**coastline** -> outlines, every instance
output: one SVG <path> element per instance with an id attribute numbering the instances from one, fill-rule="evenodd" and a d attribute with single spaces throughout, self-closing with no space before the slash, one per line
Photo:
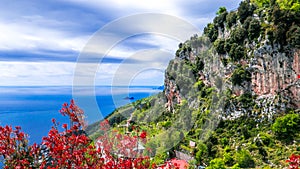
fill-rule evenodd
<path id="1" fill-rule="evenodd" d="M 61 124 L 70 122 L 58 112 L 64 102 L 69 102 L 72 97 L 72 86 L 0 86 L 0 125 L 2 126 L 6 125 L 21 126 L 23 131 L 29 135 L 30 142 L 34 142 L 38 143 L 41 142 L 42 137 L 47 134 L 52 125 L 51 119 L 56 118 Z M 96 86 L 95 89 L 97 92 L 96 98 L 98 105 L 103 117 L 105 117 L 112 113 L 116 108 L 130 103 L 136 100 L 150 96 L 162 90 L 152 88 L 158 86 Z M 87 120 L 90 124 L 100 120 L 93 117 L 93 110 L 87 110 L 83 109 L 88 115 Z M 122 99 L 127 96 L 134 97 L 134 100 L 128 100 Z M 103 94 L 101 95 L 102 90 Z"/>

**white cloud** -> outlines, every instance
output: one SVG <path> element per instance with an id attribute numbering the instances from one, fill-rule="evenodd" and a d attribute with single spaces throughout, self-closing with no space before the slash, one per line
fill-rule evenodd
<path id="1" fill-rule="evenodd" d="M 112 56 L 118 58 L 127 58 L 141 51 L 142 50 L 153 49 L 160 50 L 164 50 L 174 54 L 177 48 L 180 41 L 175 40 L 165 36 L 154 34 L 145 34 L 141 35 L 128 38 L 117 44 L 107 53 L 107 56 Z M 150 60 L 155 62 L 156 61 L 150 58 L 146 58 Z M 100 53 L 104 53 L 105 51 L 100 52 L 98 47 L 99 54 Z M 144 49 L 146 48 L 144 47 L 150 47 L 148 48 Z M 134 58 L 137 59 L 139 58 Z"/>
<path id="2" fill-rule="evenodd" d="M 86 20 L 89 17 L 77 18 L 80 20 L 74 20 L 72 14 L 75 15 L 75 10 L 68 10 L 65 12 L 74 12 L 70 14 L 64 13 L 62 8 L 58 11 L 47 9 L 49 11 L 39 11 L 33 7 L 28 8 L 29 12 L 20 8 L 23 6 L 19 5 L 17 11 L 13 8 L 12 10 L 3 8 L 0 19 L 0 50 L 12 50 L 16 49 L 21 50 L 34 50 L 38 49 L 59 50 L 69 50 L 80 51 L 91 34 L 75 31 L 76 27 L 87 22 L 98 22 L 100 21 Z M 216 2 L 209 0 L 193 0 L 189 1 L 179 0 L 166 0 L 162 1 L 156 0 L 147 0 L 143 1 L 137 0 L 112 0 L 108 3 L 103 0 L 92 0 L 88 1 L 80 0 L 65 0 L 70 4 L 75 4 L 98 10 L 98 15 L 115 16 L 114 19 L 138 13 L 156 12 L 173 15 L 189 21 L 201 28 L 209 21 L 212 19 L 216 10 L 219 6 L 228 4 L 232 8 L 237 5 L 239 1 L 235 2 L 229 2 L 221 0 L 216 0 Z M 57 18 L 60 13 L 66 19 Z M 32 6 L 37 2 L 31 1 Z M 81 10 L 78 6 L 76 10 Z M 98 25 L 99 28 L 104 25 Z M 32 13 L 30 10 L 36 11 Z M 7 17 L 5 16 L 15 16 L 13 17 Z M 214 14 L 209 14 L 208 11 Z M 121 33 L 120 28 L 118 33 Z M 95 19 L 93 16 L 91 19 Z M 143 23 L 141 26 L 145 26 Z"/>
<path id="3" fill-rule="evenodd" d="M 81 86 L 107 85 L 120 86 L 127 86 L 132 84 L 137 85 L 163 85 L 164 71 L 168 65 L 168 61 L 174 57 L 173 53 L 170 53 L 169 51 L 157 49 L 153 49 L 151 50 L 140 50 L 124 58 L 123 62 L 119 63 L 108 63 L 104 62 L 100 63 L 78 63 L 74 74 L 75 78 L 73 84 Z"/>
<path id="4" fill-rule="evenodd" d="M 177 0 L 163 0 L 165 1 L 157 0 L 142 0 L 144 1 L 136 0 L 110 0 L 108 4 L 107 1 L 103 0 L 91 0 L 87 1 L 83 0 L 67 0 L 67 1 L 85 6 L 98 9 L 109 9 L 117 12 L 112 14 L 113 15 L 118 16 L 116 17 L 124 16 L 131 14 L 145 12 L 158 12 L 168 14 L 178 15 L 178 7 L 175 3 L 179 1 Z"/>
<path id="5" fill-rule="evenodd" d="M 162 84 L 157 82 L 164 78 L 161 73 L 158 74 L 154 72 L 160 71 L 162 72 L 166 67 L 166 61 L 170 59 L 167 55 L 162 56 L 154 53 L 154 57 L 151 53 L 143 51 L 128 58 L 129 59 L 137 60 L 137 63 L 125 62 L 120 64 L 110 63 L 80 63 L 78 68 L 75 63 L 71 62 L 0 62 L 0 78 L 1 76 L 0 86 L 36 86 L 69 85 L 67 86 L 76 85 L 129 85 L 133 79 L 135 85 L 151 85 L 149 79 L 161 79 L 159 80 L 152 80 L 153 84 Z M 73 82 L 75 75 L 79 83 Z M 86 82 L 94 81 L 96 83 L 86 83 Z M 149 57 L 150 57 L 157 61 L 152 61 Z M 76 74 L 74 73 L 76 69 Z"/>
<path id="6" fill-rule="evenodd" d="M 82 67 L 76 70 L 75 63 L 58 60 L 49 62 L 23 62 L 22 60 L 11 62 L 0 61 L 0 85 L 72 85 L 75 71 L 75 76 L 79 76 L 80 81 L 84 82 L 94 77 L 97 84 L 108 85 L 113 83 L 120 84 L 128 84 L 132 80 L 136 84 L 139 79 L 141 84 L 152 82 L 146 79 L 163 79 L 163 75 L 159 71 L 165 69 L 168 61 L 174 57 L 174 53 L 177 48 L 178 43 L 184 39 L 188 39 L 193 33 L 187 29 L 186 25 L 181 24 L 177 21 L 167 20 L 165 16 L 154 19 L 161 24 L 154 24 L 145 18 L 141 18 L 137 24 L 137 20 L 131 20 L 127 22 L 120 22 L 112 26 L 99 37 L 101 42 L 92 44 L 85 46 L 92 34 L 91 30 L 96 30 L 107 23 L 117 22 L 121 20 L 120 17 L 141 13 L 159 13 L 168 14 L 189 22 L 199 28 L 199 32 L 213 18 L 218 7 L 228 5 L 232 8 L 236 7 L 239 1 L 209 0 L 165 0 L 161 1 L 157 0 L 112 0 L 108 2 L 103 0 L 65 0 L 63 4 L 69 7 L 65 11 L 63 7 L 53 6 L 53 3 L 47 2 L 31 1 L 29 6 L 24 6 L 25 3 L 21 2 L 13 7 L 7 5 L 7 8 L 1 5 L 0 10 L 0 52 L 11 51 L 15 51 L 45 55 L 49 51 L 63 51 L 87 54 L 86 57 L 96 57 L 88 54 L 107 54 L 107 57 L 111 57 L 125 60 L 122 64 L 114 63 L 101 63 L 99 68 L 97 63 L 82 63 Z M 137 33 L 150 33 L 145 35 L 139 35 L 133 36 Z M 122 40 L 120 43 L 112 43 L 115 41 Z M 118 81 L 112 81 L 113 78 L 118 79 Z M 112 46 L 114 47 L 108 50 L 107 48 Z M 60 57 L 67 57 L 67 55 L 63 55 Z M 173 35 L 178 33 L 178 37 Z M 85 47 L 84 51 L 81 50 Z"/>
<path id="7" fill-rule="evenodd" d="M 154 48 L 167 50 L 175 52 L 178 44 L 185 41 L 190 38 L 190 36 L 196 33 L 199 34 L 200 32 L 196 27 L 185 21 L 179 18 L 173 16 L 161 14 L 143 14 L 139 15 L 133 15 L 128 17 L 122 18 L 110 23 L 95 33 L 87 43 L 81 54 L 79 58 L 80 62 L 85 62 L 92 57 L 100 59 L 104 55 L 109 55 L 114 57 L 119 56 L 123 57 L 127 53 L 131 53 L 140 49 L 141 46 L 147 48 Z M 118 46 L 120 42 L 123 44 L 121 50 L 112 51 L 115 46 Z M 126 42 L 127 39 L 131 39 L 133 36 L 134 40 L 129 40 L 127 44 Z M 146 36 L 143 34 L 147 34 Z"/>
<path id="8" fill-rule="evenodd" d="M 40 49 L 47 50 L 55 50 L 59 51 L 62 50 L 67 51 L 71 50 L 79 52 L 88 39 L 88 35 L 71 36 L 66 32 L 36 25 L 32 25 L 24 23 L 6 23 L 0 22 L 0 50 L 16 50 L 35 51 Z"/>
<path id="9" fill-rule="evenodd" d="M 125 59 L 122 63 L 118 65 L 117 69 L 113 69 L 112 78 L 111 84 L 117 86 L 127 86 L 131 84 L 138 85 L 161 85 L 164 78 L 164 74 L 162 73 L 166 68 L 168 64 L 168 61 L 174 57 L 173 54 L 166 51 L 154 49 L 152 50 L 142 50 L 136 53 Z M 101 78 L 103 75 L 100 70 L 98 75 L 97 73 L 97 77 Z M 99 83 L 105 83 L 100 81 L 98 79 Z"/>
<path id="10" fill-rule="evenodd" d="M 68 62 L 0 62 L 0 78 L 1 76 L 0 86 L 17 86 L 21 85 L 22 86 L 45 85 L 72 85 L 72 80 L 74 67 L 74 63 Z"/>
<path id="11" fill-rule="evenodd" d="M 208 18 L 210 22 L 215 15 L 218 8 L 222 6 L 226 6 L 229 10 L 236 9 L 236 8 L 241 0 L 235 1 L 213 0 L 188 0 L 190 1 L 182 0 L 142 0 L 144 1 L 138 0 L 112 0 L 108 3 L 104 0 L 91 0 L 87 1 L 83 0 L 66 0 L 66 1 L 95 9 L 103 10 L 104 9 L 108 9 L 113 12 L 111 15 L 116 19 L 122 17 L 134 14 L 143 13 L 159 13 L 172 15 L 187 20 L 201 28 L 204 27 L 203 23 L 196 22 L 198 21 L 196 20 Z"/>

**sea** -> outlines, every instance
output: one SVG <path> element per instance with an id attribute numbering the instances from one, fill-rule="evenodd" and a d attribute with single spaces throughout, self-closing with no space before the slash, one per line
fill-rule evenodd
<path id="1" fill-rule="evenodd" d="M 102 119 L 111 113 L 117 108 L 124 105 L 129 104 L 134 101 L 156 94 L 162 91 L 162 87 L 156 86 L 100 86 L 75 88 L 71 86 L 0 86 L 0 126 L 10 125 L 13 127 L 20 126 L 24 132 L 28 134 L 30 144 L 35 143 L 41 143 L 43 137 L 47 135 L 49 130 L 53 126 L 52 119 L 54 119 L 61 124 L 70 122 L 68 118 L 63 116 L 59 113 L 63 103 L 69 103 L 71 99 L 74 99 L 75 103 L 85 111 L 86 116 L 86 121 L 90 124 Z"/>

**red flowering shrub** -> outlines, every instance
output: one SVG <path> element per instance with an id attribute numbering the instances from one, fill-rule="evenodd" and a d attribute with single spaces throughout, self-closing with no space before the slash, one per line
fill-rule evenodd
<path id="1" fill-rule="evenodd" d="M 75 103 L 73 99 L 70 101 L 70 105 L 66 103 L 63 104 L 61 109 L 60 112 L 63 116 L 69 116 L 70 120 L 70 122 L 71 128 L 74 124 L 78 124 L 78 126 L 80 126 L 84 129 L 85 129 L 87 124 L 86 123 L 84 119 L 85 118 L 84 113 L 84 111 L 78 107 Z"/>
<path id="2" fill-rule="evenodd" d="M 140 134 L 140 138 L 145 139 L 147 137 L 147 133 L 144 131 Z"/>
<path id="3" fill-rule="evenodd" d="M 289 164 L 289 168 L 292 169 L 299 169 L 300 167 L 300 155 L 298 155 L 292 154 L 288 160 L 286 160 Z"/>
<path id="4" fill-rule="evenodd" d="M 146 138 L 141 139 L 139 136 L 134 135 L 132 136 L 128 134 L 129 135 L 122 134 L 119 132 L 114 130 L 110 131 L 109 130 L 109 124 L 108 120 L 104 120 L 104 121 L 100 123 L 101 129 L 104 129 L 104 134 L 98 138 L 96 143 L 97 147 L 99 147 L 103 150 L 118 157 L 134 159 L 143 163 L 143 166 L 144 164 L 146 168 L 149 168 L 150 163 L 149 162 L 149 158 L 142 155 L 142 152 L 139 146 L 140 145 L 139 140 L 143 141 L 143 143 L 146 143 Z M 134 163 L 134 166 L 139 164 L 138 163 Z"/>
<path id="5" fill-rule="evenodd" d="M 143 131 L 138 135 L 133 136 L 122 134 L 116 131 L 109 131 L 110 127 L 108 121 L 105 120 L 101 123 L 100 128 L 105 133 L 97 139 L 95 144 L 86 134 L 83 129 L 86 125 L 84 122 L 84 113 L 71 99 L 71 104 L 69 105 L 65 103 L 60 111 L 61 114 L 70 118 L 70 127 L 66 124 L 62 124 L 63 132 L 58 132 L 58 125 L 54 119 L 52 118 L 53 126 L 46 137 L 44 137 L 41 145 L 34 144 L 32 145 L 28 145 L 27 135 L 21 132 L 21 127 L 17 127 L 14 131 L 11 126 L 0 127 L 0 156 L 2 156 L 4 160 L 4 168 L 16 168 L 20 169 L 25 168 L 37 168 L 58 169 L 63 168 L 90 169 L 129 169 L 134 168 L 139 169 L 154 168 L 158 167 L 154 164 L 152 164 L 149 157 L 144 157 L 139 150 L 139 141 L 146 142 L 147 133 Z M 174 168 L 168 163 L 160 166 L 162 168 Z"/>

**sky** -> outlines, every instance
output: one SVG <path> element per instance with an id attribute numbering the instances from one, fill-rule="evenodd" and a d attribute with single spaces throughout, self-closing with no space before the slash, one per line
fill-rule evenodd
<path id="1" fill-rule="evenodd" d="M 228 11 L 236 9 L 241 0 L 112 0 L 108 1 L 100 0 L 26 0 L 22 1 L 0 0 L 0 86 L 71 86 L 75 84 L 84 85 L 127 85 L 156 86 L 163 85 L 164 72 L 170 59 L 174 58 L 175 52 L 179 43 L 184 41 L 184 37 L 175 35 L 187 33 L 190 27 L 196 28 L 200 34 L 206 24 L 212 21 L 219 7 L 225 6 Z"/>

